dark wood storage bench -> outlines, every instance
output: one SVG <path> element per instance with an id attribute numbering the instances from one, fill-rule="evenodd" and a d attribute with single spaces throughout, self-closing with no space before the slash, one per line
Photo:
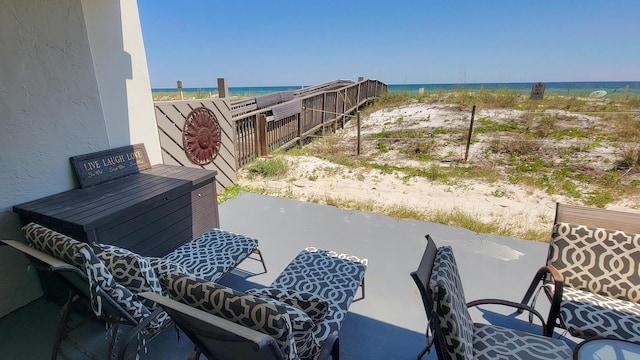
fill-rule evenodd
<path id="1" fill-rule="evenodd" d="M 165 165 L 155 165 L 146 170 L 92 186 L 68 191 L 14 206 L 13 211 L 19 215 L 22 223 L 35 222 L 81 241 L 112 244 L 146 256 L 162 256 L 213 228 L 219 227 L 219 220 L 216 190 L 215 171 L 195 168 Z"/>

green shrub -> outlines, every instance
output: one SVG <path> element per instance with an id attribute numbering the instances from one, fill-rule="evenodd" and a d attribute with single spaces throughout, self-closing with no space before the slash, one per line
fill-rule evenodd
<path id="1" fill-rule="evenodd" d="M 278 178 L 284 176 L 287 172 L 289 168 L 289 164 L 287 160 L 282 157 L 274 157 L 270 158 L 260 159 L 253 163 L 249 167 L 249 176 L 251 177 L 260 176 L 266 178 Z"/>

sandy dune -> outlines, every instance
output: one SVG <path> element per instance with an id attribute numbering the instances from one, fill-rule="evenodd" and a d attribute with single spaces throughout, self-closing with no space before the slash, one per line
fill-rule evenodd
<path id="1" fill-rule="evenodd" d="M 289 173 L 281 179 L 249 178 L 241 171 L 238 182 L 242 185 L 264 188 L 270 194 L 323 203 L 333 199 L 350 200 L 388 207 L 401 206 L 427 212 L 437 210 L 449 211 L 459 209 L 486 222 L 495 222 L 523 233 L 527 228 L 542 231 L 550 230 L 557 202 L 575 203 L 576 200 L 503 181 L 487 183 L 482 180 L 456 180 L 454 185 L 446 185 L 421 177 L 408 177 L 401 173 L 384 173 L 380 170 L 344 167 L 312 156 L 285 156 L 291 164 Z M 465 142 L 459 138 L 464 137 L 469 124 L 470 112 L 446 105 L 414 104 L 406 106 L 378 111 L 362 119 L 361 136 L 386 130 L 423 128 L 432 130 L 438 128 L 458 129 L 438 138 L 441 144 L 436 150 L 440 156 L 439 166 L 447 166 L 448 158 L 464 167 Z M 481 110 L 475 115 L 475 119 L 488 118 L 500 122 L 526 121 L 527 113 L 515 110 Z M 375 161 L 424 168 L 425 163 L 398 156 L 402 141 L 398 141 L 388 152 L 376 155 Z M 485 155 L 487 138 L 478 135 L 469 152 L 469 164 L 494 160 Z M 341 145 L 355 152 L 356 124 L 352 120 L 339 134 Z M 555 116 L 562 116 L 565 122 L 578 123 L 584 126 L 601 126 L 600 119 L 578 114 L 561 113 Z M 589 153 L 591 166 L 596 166 L 612 156 L 612 148 L 603 146 Z M 609 205 L 607 208 L 631 211 L 640 207 L 640 198 L 632 197 Z M 362 141 L 361 156 L 370 156 L 378 152 L 377 141 Z M 552 154 L 554 143 L 547 144 Z M 317 146 L 313 142 L 310 147 Z"/>

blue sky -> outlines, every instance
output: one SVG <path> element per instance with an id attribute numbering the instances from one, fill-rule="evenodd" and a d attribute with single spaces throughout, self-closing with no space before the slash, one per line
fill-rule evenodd
<path id="1" fill-rule="evenodd" d="M 230 87 L 245 86 L 313 85 L 337 79 L 356 79 L 360 76 L 379 80 L 388 84 L 567 81 L 640 81 L 640 0 L 539 0 L 535 1 L 505 0 L 450 1 L 412 0 L 363 1 L 355 0 L 290 1 L 218 0 L 138 0 L 139 9 L 152 88 L 175 87 L 176 80 L 183 80 L 183 87 L 216 87 L 218 77 L 227 78 Z"/>

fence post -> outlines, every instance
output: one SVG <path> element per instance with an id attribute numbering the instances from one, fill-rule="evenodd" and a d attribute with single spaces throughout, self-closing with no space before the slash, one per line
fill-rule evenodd
<path id="1" fill-rule="evenodd" d="M 219 78 L 217 79 L 218 87 L 218 97 L 220 98 L 224 98 L 228 97 L 229 92 L 228 91 L 228 82 L 226 78 Z"/>
<path id="2" fill-rule="evenodd" d="M 267 151 L 266 127 L 266 117 L 263 113 L 256 116 L 256 150 L 258 157 L 265 156 L 268 154 Z"/>
<path id="3" fill-rule="evenodd" d="M 360 155 L 361 151 L 361 120 L 360 113 L 358 110 L 356 114 L 357 120 L 357 155 Z"/>
<path id="4" fill-rule="evenodd" d="M 340 95 L 340 90 L 336 90 L 335 92 L 336 94 L 333 98 L 333 109 L 331 110 L 333 113 L 333 129 L 332 129 L 334 133 L 339 130 L 338 129 L 338 98 Z"/>
<path id="5" fill-rule="evenodd" d="M 464 159 L 464 162 L 467 162 L 470 145 L 472 137 L 473 129 L 474 118 L 476 107 L 477 106 L 473 105 L 472 112 L 469 129 L 466 147 Z"/>
<path id="6" fill-rule="evenodd" d="M 302 135 L 303 132 L 302 127 L 302 112 L 301 112 L 297 114 L 298 138 L 298 146 L 301 147 L 303 146 Z M 302 111 L 304 111 L 306 109 L 303 107 Z"/>
<path id="7" fill-rule="evenodd" d="M 325 92 L 323 92 L 322 99 L 322 110 L 321 114 L 322 132 L 322 136 L 324 136 L 326 131 L 325 126 L 325 122 L 327 114 L 326 111 L 326 97 L 327 93 Z"/>
<path id="8" fill-rule="evenodd" d="M 180 98 L 180 100 L 184 100 L 183 93 L 183 89 L 182 82 L 181 80 L 177 80 L 177 87 Z"/>

